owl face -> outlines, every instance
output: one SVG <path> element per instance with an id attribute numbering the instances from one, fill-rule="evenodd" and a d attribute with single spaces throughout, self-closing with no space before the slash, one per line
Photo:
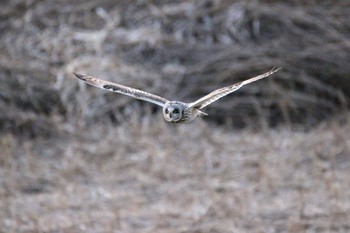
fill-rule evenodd
<path id="1" fill-rule="evenodd" d="M 179 103 L 174 101 L 170 101 L 166 103 L 163 109 L 163 114 L 166 121 L 171 122 L 177 122 L 181 120 L 183 115 L 183 108 L 182 104 Z"/>

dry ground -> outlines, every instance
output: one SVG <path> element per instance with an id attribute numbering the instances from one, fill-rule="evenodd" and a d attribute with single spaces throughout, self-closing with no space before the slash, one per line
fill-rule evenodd
<path id="1" fill-rule="evenodd" d="M 350 119 L 347 115 L 342 121 L 324 124 L 309 132 L 283 128 L 256 133 L 250 130 L 228 131 L 209 125 L 204 121 L 198 121 L 192 124 L 180 126 L 167 125 L 160 117 L 152 120 L 146 118 L 142 121 L 131 119 L 120 126 L 91 125 L 81 133 L 67 133 L 69 126 L 62 130 L 60 139 L 40 138 L 28 140 L 8 134 L 1 136 L 0 140 L 2 151 L 0 175 L 0 232 L 222 232 L 346 232 L 350 230 L 350 180 L 349 176 L 350 160 L 349 139 Z"/>

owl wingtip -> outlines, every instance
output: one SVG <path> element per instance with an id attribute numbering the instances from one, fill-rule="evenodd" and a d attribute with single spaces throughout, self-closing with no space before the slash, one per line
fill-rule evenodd
<path id="1" fill-rule="evenodd" d="M 78 74 L 80 73 L 73 72 L 73 73 L 77 78 L 82 80 L 85 81 L 86 80 L 83 74 Z"/>
<path id="2" fill-rule="evenodd" d="M 275 65 L 272 69 L 273 72 L 276 72 L 282 69 L 282 67 L 276 66 Z"/>

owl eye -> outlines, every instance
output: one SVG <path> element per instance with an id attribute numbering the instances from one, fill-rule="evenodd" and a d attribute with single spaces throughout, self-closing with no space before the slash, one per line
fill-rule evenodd
<path id="1" fill-rule="evenodd" d="M 169 112 L 169 110 L 167 109 L 165 109 L 165 113 L 168 114 Z"/>
<path id="2" fill-rule="evenodd" d="M 177 108 L 173 110 L 174 115 L 175 114 L 178 114 L 179 112 L 179 108 L 178 110 Z"/>

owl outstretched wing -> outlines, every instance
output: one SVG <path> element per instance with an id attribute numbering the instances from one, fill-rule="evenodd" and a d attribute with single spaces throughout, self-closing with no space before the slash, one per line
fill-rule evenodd
<path id="1" fill-rule="evenodd" d="M 115 83 L 108 81 L 102 80 L 89 75 L 74 73 L 75 76 L 79 79 L 93 86 L 101 88 L 110 91 L 115 92 L 129 96 L 138 99 L 150 102 L 160 106 L 163 107 L 168 100 L 164 98 L 144 91 L 125 86 Z"/>
<path id="2" fill-rule="evenodd" d="M 218 89 L 189 104 L 189 107 L 200 109 L 201 109 L 212 103 L 229 94 L 237 90 L 243 86 L 256 81 L 267 77 L 280 70 L 282 68 L 274 68 L 270 71 L 260 75 L 241 82 L 228 86 Z"/>

